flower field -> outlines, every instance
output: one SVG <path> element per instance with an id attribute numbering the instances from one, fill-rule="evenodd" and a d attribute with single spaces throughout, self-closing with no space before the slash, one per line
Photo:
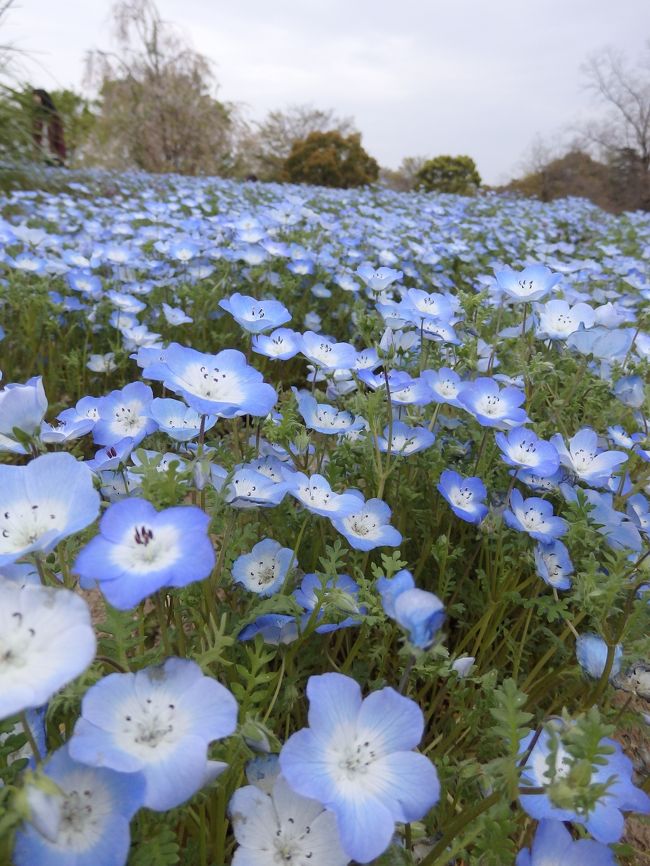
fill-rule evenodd
<path id="1" fill-rule="evenodd" d="M 604 866 L 647 863 L 648 775 L 618 741 L 650 722 L 648 608 L 650 578 L 650 215 L 638 213 L 615 217 L 578 198 L 546 203 L 488 195 L 470 198 L 157 176 L 69 173 L 51 189 L 17 190 L 0 202 L 0 863 L 18 866 L 344 866 L 348 863 L 503 866 Z"/>

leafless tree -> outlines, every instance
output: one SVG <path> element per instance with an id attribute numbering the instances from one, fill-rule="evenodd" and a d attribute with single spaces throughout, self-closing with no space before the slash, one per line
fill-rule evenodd
<path id="1" fill-rule="evenodd" d="M 585 131 L 587 139 L 595 145 L 608 162 L 629 175 L 628 182 L 637 187 L 638 206 L 650 208 L 650 41 L 643 56 L 634 65 L 618 50 L 607 48 L 591 56 L 583 66 L 586 85 L 606 111 L 604 117 L 588 124 Z"/>
<path id="2" fill-rule="evenodd" d="M 225 105 L 215 98 L 216 89 L 210 61 L 187 44 L 171 25 L 161 18 L 153 0 L 121 0 L 114 5 L 112 12 L 116 51 L 92 51 L 87 57 L 87 81 L 97 86 L 101 99 L 101 111 L 89 148 L 98 161 L 114 167 L 133 166 L 154 172 L 205 173 L 223 173 L 228 170 L 232 147 L 234 106 Z"/>

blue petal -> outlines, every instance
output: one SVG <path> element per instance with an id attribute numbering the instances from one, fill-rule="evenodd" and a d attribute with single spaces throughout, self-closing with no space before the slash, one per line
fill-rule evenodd
<path id="1" fill-rule="evenodd" d="M 411 750 L 420 742 L 424 728 L 424 719 L 422 711 L 415 702 L 401 695 L 389 686 L 372 693 L 364 700 L 358 715 L 358 731 L 360 736 L 371 741 L 374 750 L 385 755 L 391 752 Z"/>
<path id="2" fill-rule="evenodd" d="M 310 701 L 309 714 L 309 725 L 317 737 L 330 737 L 338 730 L 349 728 L 355 725 L 362 702 L 360 685 L 353 679 L 338 673 L 327 673 L 310 677 L 307 686 L 307 695 Z"/>

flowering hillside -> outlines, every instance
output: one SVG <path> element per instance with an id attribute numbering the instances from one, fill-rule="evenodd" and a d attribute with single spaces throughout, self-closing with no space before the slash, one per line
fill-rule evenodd
<path id="1" fill-rule="evenodd" d="M 0 201 L 0 789 L 0 861 L 22 866 L 274 866 L 344 866 L 348 863 L 508 866 L 601 866 L 643 862 L 644 852 L 626 830 L 627 813 L 650 814 L 649 782 L 618 743 L 621 730 L 650 718 L 648 607 L 650 584 L 650 214 L 611 216 L 578 198 L 544 204 L 489 195 L 471 198 L 222 181 L 212 178 L 68 173 L 55 191 L 17 190 Z"/>

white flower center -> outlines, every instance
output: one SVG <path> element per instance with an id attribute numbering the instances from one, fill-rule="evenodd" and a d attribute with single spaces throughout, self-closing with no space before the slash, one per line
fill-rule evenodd
<path id="1" fill-rule="evenodd" d="M 312 862 L 313 854 L 308 845 L 311 829 L 309 825 L 305 826 L 303 832 L 298 835 L 299 829 L 294 829 L 295 821 L 294 817 L 288 817 L 286 825 L 277 830 L 273 845 L 274 850 L 272 863 L 288 864 L 292 866 L 305 866 Z"/>
<path id="2" fill-rule="evenodd" d="M 473 500 L 473 493 L 468 487 L 460 487 L 450 492 L 450 499 L 452 500 L 453 504 L 462 509 L 467 507 Z"/>
<path id="3" fill-rule="evenodd" d="M 129 697 L 118 710 L 120 726 L 115 735 L 116 746 L 148 763 L 152 763 L 164 760 L 165 755 L 173 751 L 181 740 L 186 736 L 188 721 L 183 711 L 177 706 L 176 699 L 167 689 L 155 687 Z"/>
<path id="4" fill-rule="evenodd" d="M 264 587 L 274 582 L 276 578 L 278 563 L 273 555 L 267 555 L 258 560 L 249 571 L 251 582 L 255 584 L 259 587 Z"/>
<path id="5" fill-rule="evenodd" d="M 182 380 L 189 386 L 187 390 L 196 395 L 217 402 L 237 404 L 241 399 L 242 395 L 241 383 L 238 376 L 230 370 L 222 370 L 216 366 L 212 367 L 196 363 L 188 366 L 181 376 Z"/>
<path id="6" fill-rule="evenodd" d="M 582 471 L 588 468 L 595 458 L 595 454 L 585 449 L 579 449 L 572 454 L 574 465 L 577 471 Z"/>
<path id="7" fill-rule="evenodd" d="M 500 414 L 500 408 L 501 398 L 497 395 L 483 395 L 477 402 L 477 409 L 480 413 L 489 417 L 494 417 Z"/>
<path id="8" fill-rule="evenodd" d="M 54 846 L 59 849 L 80 854 L 95 847 L 100 840 L 106 828 L 106 821 L 114 813 L 114 805 L 109 791 L 91 774 L 81 771 L 65 779 L 65 789 L 73 788 L 65 796 L 61 805 L 61 818 Z"/>
<path id="9" fill-rule="evenodd" d="M 376 536 L 378 527 L 376 522 L 370 514 L 362 512 L 351 516 L 344 519 L 344 523 L 349 531 L 353 534 L 361 537 Z"/>
<path id="10" fill-rule="evenodd" d="M 553 553 L 548 554 L 542 554 L 542 558 L 546 566 L 550 583 L 553 585 L 560 581 L 563 576 L 564 571 L 558 560 L 557 555 Z"/>
<path id="11" fill-rule="evenodd" d="M 357 781 L 359 777 L 365 775 L 378 756 L 370 740 L 357 738 L 352 743 L 348 743 L 338 750 L 334 757 L 335 765 L 335 775 L 339 781 Z"/>
<path id="12" fill-rule="evenodd" d="M 299 488 L 300 498 L 318 507 L 329 507 L 331 504 L 332 494 L 322 488 L 315 485 L 306 485 Z"/>
<path id="13" fill-rule="evenodd" d="M 22 550 L 32 545 L 45 534 L 54 530 L 60 531 L 65 528 L 67 513 L 61 502 L 48 500 L 33 504 L 26 499 L 8 509 L 0 510 L 0 553 L 8 553 Z"/>
<path id="14" fill-rule="evenodd" d="M 113 545 L 111 555 L 114 562 L 126 571 L 138 574 L 144 574 L 170 567 L 176 562 L 180 554 L 178 542 L 178 531 L 173 525 L 165 525 L 154 528 L 145 524 L 140 524 L 129 529 L 123 538 L 120 544 Z"/>
<path id="15" fill-rule="evenodd" d="M 8 620 L 10 625 L 0 636 L 0 670 L 4 684 L 7 685 L 7 679 L 10 675 L 17 676 L 19 672 L 30 664 L 36 631 L 31 624 L 31 618 L 20 611 L 12 611 Z"/>
<path id="16" fill-rule="evenodd" d="M 122 433 L 126 436 L 139 432 L 146 423 L 146 418 L 139 413 L 140 404 L 133 404 L 129 405 L 122 405 L 116 408 L 114 414 L 114 420 L 111 426 L 115 430 Z"/>
<path id="17" fill-rule="evenodd" d="M 329 427 L 331 429 L 345 429 L 351 422 L 351 418 L 347 412 L 339 411 L 328 408 L 323 408 L 316 411 L 316 419 L 321 426 Z"/>
<path id="18" fill-rule="evenodd" d="M 516 461 L 524 464 L 529 463 L 535 458 L 531 456 L 536 454 L 536 445 L 533 441 L 523 440 L 513 449 L 513 456 Z"/>
<path id="19" fill-rule="evenodd" d="M 532 768 L 534 773 L 540 784 L 546 785 L 551 783 L 551 777 L 547 761 L 548 756 L 548 752 L 537 749 L 534 752 L 532 760 Z M 564 747 L 560 745 L 556 754 L 555 771 L 555 780 L 561 779 L 566 777 L 570 770 L 570 756 Z"/>
<path id="20" fill-rule="evenodd" d="M 540 511 L 534 507 L 527 508 L 521 516 L 521 521 L 527 530 L 538 530 L 544 527 L 546 520 Z"/>
<path id="21" fill-rule="evenodd" d="M 455 398 L 458 393 L 458 387 L 451 379 L 446 379 L 439 381 L 436 387 L 437 392 L 443 396 L 450 398 Z"/>

